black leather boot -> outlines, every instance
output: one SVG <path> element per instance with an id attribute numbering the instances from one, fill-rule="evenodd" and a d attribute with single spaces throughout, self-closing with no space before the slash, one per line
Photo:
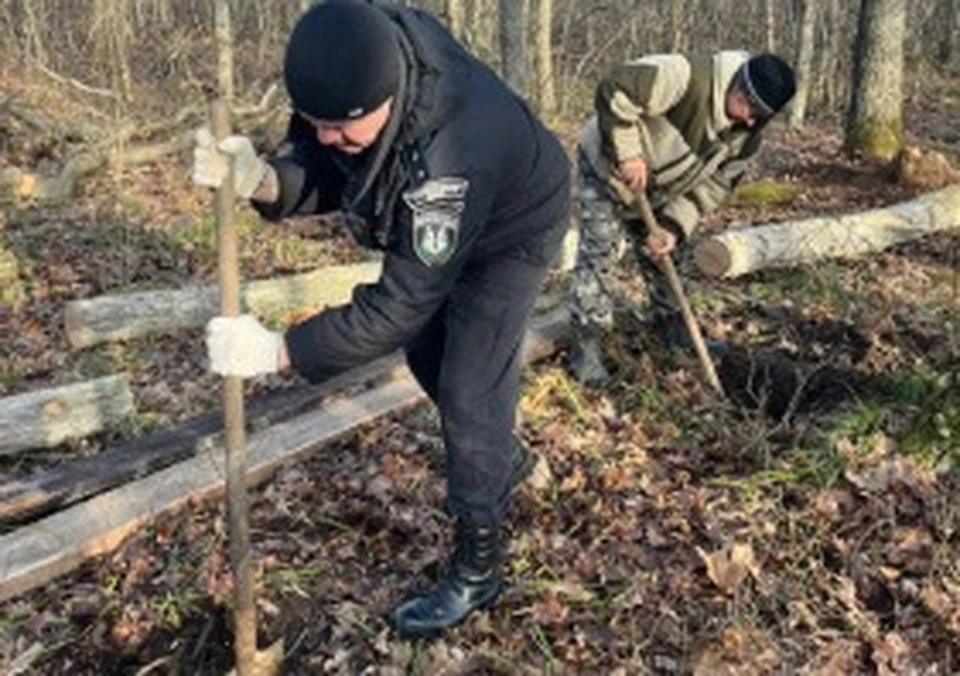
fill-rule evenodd
<path id="1" fill-rule="evenodd" d="M 464 519 L 458 519 L 455 550 L 445 572 L 434 588 L 424 595 L 411 599 L 394 609 L 389 619 L 394 630 L 400 638 L 422 638 L 435 636 L 444 630 L 459 624 L 474 610 L 490 608 L 494 603 L 502 587 L 499 526 L 485 527 L 478 526 Z"/>
<path id="2" fill-rule="evenodd" d="M 537 463 L 537 458 L 517 436 L 512 437 L 513 447 L 511 462 L 510 489 L 512 491 L 525 481 L 529 477 Z"/>

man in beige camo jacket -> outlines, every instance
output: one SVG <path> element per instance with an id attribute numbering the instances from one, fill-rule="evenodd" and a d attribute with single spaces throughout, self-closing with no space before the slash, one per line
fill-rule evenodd
<path id="1" fill-rule="evenodd" d="M 601 360 L 599 345 L 603 332 L 613 327 L 614 309 L 624 302 L 653 324 L 668 347 L 685 346 L 683 324 L 655 261 L 685 243 L 704 214 L 722 205 L 758 151 L 763 127 L 795 95 L 795 71 L 780 57 L 770 54 L 751 55 L 741 51 L 726 51 L 702 58 L 675 54 L 651 55 L 616 66 L 596 87 L 595 114 L 583 128 L 578 145 L 580 236 L 569 299 L 575 337 L 570 364 L 576 378 L 587 385 L 603 385 L 610 378 Z M 664 232 L 648 235 L 633 204 L 636 192 L 645 190 Z"/>

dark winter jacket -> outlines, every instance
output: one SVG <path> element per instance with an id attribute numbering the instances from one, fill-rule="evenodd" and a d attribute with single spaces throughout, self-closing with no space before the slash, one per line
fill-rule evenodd
<path id="1" fill-rule="evenodd" d="M 254 204 L 265 218 L 276 221 L 287 216 L 343 210 L 349 219 L 363 224 L 355 232 L 362 245 L 384 250 L 383 273 L 375 284 L 357 286 L 350 305 L 326 310 L 289 330 L 285 339 L 294 368 L 315 382 L 404 346 L 421 330 L 472 266 L 511 250 L 547 266 L 537 243 L 547 231 L 563 226 L 569 190 L 569 164 L 560 143 L 491 70 L 464 50 L 438 21 L 420 10 L 382 7 L 400 28 L 407 62 L 406 79 L 380 141 L 363 158 L 349 158 L 319 144 L 310 125 L 294 114 L 289 129 L 290 154 L 271 159 L 280 180 L 280 197 L 275 204 Z"/>

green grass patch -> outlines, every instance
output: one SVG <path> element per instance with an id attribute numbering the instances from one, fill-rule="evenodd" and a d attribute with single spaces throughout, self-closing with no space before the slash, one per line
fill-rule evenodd
<path id="1" fill-rule="evenodd" d="M 876 399 L 862 401 L 855 406 L 834 416 L 827 433 L 829 438 L 835 441 L 841 438 L 847 438 L 857 451 L 866 454 L 872 451 L 877 434 L 887 435 L 895 441 L 898 452 L 914 457 L 924 465 L 931 467 L 946 463 L 952 469 L 960 466 L 960 375 L 953 373 L 940 374 L 910 371 L 899 375 L 886 386 Z"/>
<path id="2" fill-rule="evenodd" d="M 914 385 L 918 403 L 914 407 L 914 414 L 909 423 L 899 436 L 900 446 L 903 452 L 916 456 L 928 464 L 935 465 L 945 462 L 952 468 L 960 467 L 960 374 L 950 373 Z"/>
<path id="3" fill-rule="evenodd" d="M 819 305 L 839 316 L 846 316 L 858 303 L 862 303 L 857 291 L 848 288 L 848 279 L 845 275 L 846 269 L 842 264 L 836 261 L 820 261 L 816 267 L 766 271 L 761 279 L 750 284 L 749 294 L 755 301 L 770 303 L 781 302 L 785 299 L 803 298 L 805 305 Z"/>
<path id="4" fill-rule="evenodd" d="M 801 190 L 793 184 L 764 179 L 754 182 L 744 184 L 736 188 L 731 201 L 732 206 L 749 207 L 758 207 L 791 204 L 798 196 Z"/>

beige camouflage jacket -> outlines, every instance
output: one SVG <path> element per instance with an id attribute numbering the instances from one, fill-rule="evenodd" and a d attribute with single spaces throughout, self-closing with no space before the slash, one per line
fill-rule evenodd
<path id="1" fill-rule="evenodd" d="M 746 52 L 728 51 L 705 57 L 689 57 L 677 54 L 651 55 L 616 67 L 598 85 L 595 102 L 596 114 L 583 129 L 579 141 L 581 171 L 588 171 L 608 184 L 619 198 L 623 218 L 638 218 L 629 188 L 616 178 L 614 168 L 619 161 L 641 155 L 650 168 L 649 195 L 654 209 L 680 226 L 687 236 L 693 232 L 702 215 L 718 207 L 728 196 L 746 168 L 747 160 L 759 150 L 759 129 L 747 129 L 728 118 L 725 105 L 726 93 L 739 67 L 749 56 Z"/>

